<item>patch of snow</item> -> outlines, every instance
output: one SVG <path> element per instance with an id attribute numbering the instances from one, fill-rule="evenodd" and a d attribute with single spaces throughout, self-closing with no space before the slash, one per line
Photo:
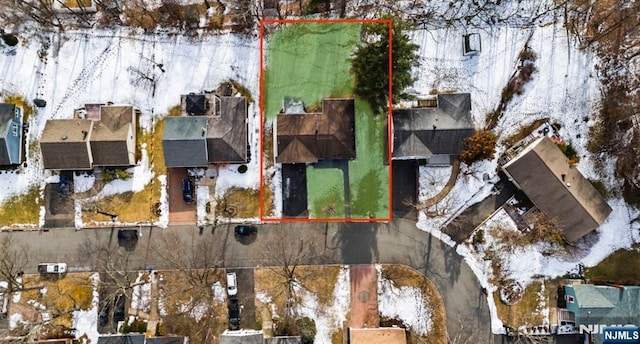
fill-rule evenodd
<path id="1" fill-rule="evenodd" d="M 131 300 L 131 308 L 134 309 L 140 310 L 144 312 L 149 312 L 151 307 L 151 283 L 149 283 L 146 277 L 144 272 L 139 272 L 136 280 L 133 289 Z"/>
<path id="2" fill-rule="evenodd" d="M 72 322 L 73 326 L 76 330 L 76 338 L 78 338 L 85 334 L 86 334 L 92 343 L 97 343 L 99 335 L 97 327 L 98 321 L 99 293 L 98 294 L 99 273 L 93 273 L 90 278 L 93 286 L 91 308 L 87 310 L 78 310 L 73 312 L 73 317 Z"/>
<path id="3" fill-rule="evenodd" d="M 17 291 L 13 293 L 12 298 L 13 303 L 17 303 L 20 302 L 21 298 L 21 292 L 19 291 Z M 15 278 L 16 282 L 18 288 L 21 289 L 23 284 L 22 283 L 22 277 L 20 276 Z"/>
<path id="4" fill-rule="evenodd" d="M 57 183 L 61 182 L 60 181 L 60 176 L 58 175 L 53 175 L 44 179 L 44 182 L 48 184 Z"/>
<path id="5" fill-rule="evenodd" d="M 225 302 L 226 298 L 226 291 L 225 289 L 219 281 L 214 282 L 211 287 L 213 295 L 213 300 L 219 302 Z"/>
<path id="6" fill-rule="evenodd" d="M 206 205 L 209 200 L 209 187 L 204 185 L 196 185 L 196 199 L 197 207 L 196 205 L 197 223 L 199 225 L 206 225 L 208 221 L 207 220 L 207 216 Z"/>
<path id="7" fill-rule="evenodd" d="M 161 185 L 160 192 L 161 192 L 160 197 L 160 216 L 158 221 L 156 225 L 161 228 L 167 228 L 169 223 L 169 212 L 167 186 L 167 175 L 161 175 L 157 177 L 157 178 Z"/>
<path id="8" fill-rule="evenodd" d="M 198 322 L 202 320 L 209 310 L 209 306 L 204 303 L 199 303 L 193 304 L 193 298 L 190 298 L 189 302 L 185 304 L 180 305 L 179 309 L 181 313 L 186 313 L 191 317 Z"/>
<path id="9" fill-rule="evenodd" d="M 396 287 L 392 281 L 385 279 L 382 275 L 382 270 L 380 265 L 376 265 L 376 269 L 378 274 L 378 312 L 382 316 L 401 320 L 406 327 L 416 332 L 416 334 L 423 336 L 428 334 L 433 325 L 431 314 L 432 310 L 429 305 L 429 301 L 424 298 L 420 289 L 413 287 L 406 286 Z"/>
<path id="10" fill-rule="evenodd" d="M 272 299 L 262 291 L 257 291 L 255 294 L 257 300 L 261 302 L 261 303 L 265 305 L 269 305 L 271 309 L 271 312 L 272 318 L 279 318 L 275 305 L 272 303 Z"/>
<path id="11" fill-rule="evenodd" d="M 12 313 L 9 320 L 9 328 L 14 329 L 20 325 L 25 324 L 27 324 L 27 322 L 25 322 L 21 313 Z"/>
<path id="12" fill-rule="evenodd" d="M 331 334 L 337 329 L 342 327 L 350 308 L 350 276 L 348 267 L 342 267 L 338 276 L 336 284 L 334 288 L 333 302 L 330 307 L 321 307 L 318 302 L 317 295 L 304 288 L 298 284 L 294 284 L 294 288 L 301 301 L 295 305 L 298 316 L 307 317 L 314 320 L 316 328 L 316 334 L 314 343 L 331 343 Z"/>
<path id="13" fill-rule="evenodd" d="M 82 201 L 78 199 L 74 200 L 74 224 L 76 229 L 80 229 L 84 227 L 84 224 L 82 220 Z"/>
<path id="14" fill-rule="evenodd" d="M 88 191 L 92 188 L 95 182 L 95 176 L 92 174 L 84 173 L 78 174 L 74 173 L 73 183 L 74 187 L 74 193 L 80 193 Z"/>
<path id="15" fill-rule="evenodd" d="M 149 162 L 149 156 L 146 148 L 146 144 L 141 144 L 141 159 L 135 167 L 126 170 L 132 174 L 132 177 L 126 180 L 116 179 L 104 185 L 103 189 L 100 192 L 95 198 L 99 198 L 107 196 L 130 191 L 135 192 L 139 192 L 143 190 L 148 183 L 152 180 L 154 173 L 151 169 Z"/>
<path id="16" fill-rule="evenodd" d="M 283 196 L 282 189 L 283 185 L 282 176 L 282 168 L 281 164 L 274 164 L 276 165 L 266 172 L 274 176 L 271 179 L 270 185 L 264 185 L 264 187 L 270 187 L 272 190 L 274 209 L 273 208 L 275 218 L 282 218 L 282 207 L 283 203 L 282 194 Z M 265 209 L 265 214 L 269 211 Z"/>
<path id="17" fill-rule="evenodd" d="M 419 188 L 418 201 L 421 202 L 433 197 L 441 191 L 447 182 L 452 172 L 452 166 L 420 166 L 419 168 Z"/>
<path id="18" fill-rule="evenodd" d="M 45 206 L 40 206 L 39 217 L 38 225 L 40 229 L 41 228 L 44 227 L 45 223 L 46 210 Z"/>

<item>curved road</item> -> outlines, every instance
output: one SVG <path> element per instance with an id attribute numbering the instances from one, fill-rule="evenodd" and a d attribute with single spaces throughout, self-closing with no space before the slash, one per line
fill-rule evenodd
<path id="1" fill-rule="evenodd" d="M 417 229 L 414 221 L 398 219 L 390 223 L 288 223 L 259 225 L 257 240 L 245 245 L 234 238 L 233 225 L 223 224 L 213 231 L 210 227 L 202 233 L 194 226 L 172 226 L 167 229 L 143 227 L 141 237 L 129 258 L 129 269 L 144 269 L 150 265 L 156 269 L 171 268 L 170 264 L 153 249 L 158 243 L 158 238 L 171 237 L 169 246 L 173 250 L 172 254 L 187 254 L 195 252 L 194 245 L 200 242 L 210 243 L 210 251 L 215 252 L 216 265 L 222 267 L 251 267 L 269 264 L 270 259 L 264 249 L 278 242 L 305 239 L 314 242 L 313 253 L 308 260 L 308 264 L 363 264 L 378 263 L 405 264 L 421 272 L 435 284 L 442 296 L 446 308 L 447 329 L 450 334 L 465 332 L 477 338 L 477 343 L 490 343 L 492 339 L 489 313 L 486 298 L 474 274 L 455 250 L 428 234 Z M 91 259 L 79 253 L 79 247 L 88 240 L 104 244 L 117 242 L 117 232 L 110 228 L 77 230 L 71 229 L 57 229 L 46 232 L 27 232 L 1 233 L 0 238 L 12 235 L 16 245 L 23 245 L 29 248 L 29 267 L 26 272 L 35 273 L 37 262 L 68 262 L 70 272 L 92 270 Z"/>

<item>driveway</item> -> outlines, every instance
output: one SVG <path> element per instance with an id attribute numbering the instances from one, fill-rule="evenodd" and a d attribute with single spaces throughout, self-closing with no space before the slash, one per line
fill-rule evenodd
<path id="1" fill-rule="evenodd" d="M 194 192 L 194 200 L 191 204 L 187 204 L 183 199 L 182 188 L 182 180 L 188 178 L 186 168 L 170 168 L 168 171 L 168 187 L 169 209 L 169 223 L 173 225 L 178 225 L 195 224 L 197 217 L 196 213 L 195 184 L 193 188 Z"/>

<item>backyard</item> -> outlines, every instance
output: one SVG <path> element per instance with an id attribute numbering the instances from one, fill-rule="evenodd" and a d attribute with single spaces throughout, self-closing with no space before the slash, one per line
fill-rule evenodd
<path id="1" fill-rule="evenodd" d="M 273 121 L 281 110 L 284 97 L 299 98 L 308 108 L 319 110 L 322 99 L 329 97 L 353 97 L 354 79 L 350 71 L 351 67 L 350 57 L 359 42 L 362 22 L 334 22 L 330 23 L 296 23 L 278 27 L 266 26 L 264 85 L 263 112 L 265 122 Z M 360 98 L 355 100 L 355 127 L 356 159 L 344 163 L 337 160 L 307 166 L 307 196 L 310 218 L 319 218 L 381 219 L 389 217 L 389 167 L 384 164 L 385 117 L 374 115 L 368 103 Z"/>

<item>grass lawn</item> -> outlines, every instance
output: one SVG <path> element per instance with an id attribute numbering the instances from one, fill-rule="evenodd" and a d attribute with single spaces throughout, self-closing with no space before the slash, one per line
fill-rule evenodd
<path id="1" fill-rule="evenodd" d="M 521 301 L 513 305 L 508 305 L 501 301 L 499 289 L 495 291 L 493 296 L 496 301 L 496 305 L 498 316 L 506 325 L 516 328 L 526 325 L 538 325 L 542 324 L 544 317 L 543 312 L 543 307 L 548 307 L 549 305 L 547 294 L 557 290 L 551 289 L 553 284 L 545 282 L 545 291 L 542 292 L 542 282 L 533 282 L 525 288 Z"/>
<path id="2" fill-rule="evenodd" d="M 284 96 L 296 97 L 302 99 L 307 106 L 320 102 L 324 97 L 331 96 L 335 97 L 352 95 L 354 79 L 350 73 L 350 57 L 359 40 L 361 24 L 357 23 L 301 23 L 291 24 L 279 29 L 267 38 L 265 51 L 266 59 L 264 82 L 265 97 L 264 102 L 265 117 L 271 119 L 275 117 L 281 108 Z"/>
<path id="3" fill-rule="evenodd" d="M 259 211 L 260 199 L 259 190 L 255 189 L 248 189 L 233 187 L 225 191 L 224 195 L 217 200 L 216 209 L 216 216 L 221 217 L 226 217 L 225 207 L 229 208 L 231 207 L 235 208 L 236 213 L 232 216 L 235 218 L 254 218 L 259 216 Z M 264 188 L 263 201 L 265 214 L 269 214 L 272 208 L 273 199 L 271 190 L 268 186 Z"/>
<path id="4" fill-rule="evenodd" d="M 366 218 L 370 217 L 385 218 L 389 216 L 389 175 L 388 166 L 384 165 L 384 147 L 385 125 L 383 116 L 373 116 L 372 111 L 368 103 L 356 98 L 356 159 L 349 162 L 349 176 L 351 204 L 351 218 Z"/>
<path id="5" fill-rule="evenodd" d="M 303 24 L 291 24 L 279 29 L 267 38 L 264 90 L 265 94 L 264 103 L 265 119 L 273 119 L 280 110 L 285 96 L 301 98 L 307 107 L 316 107 L 324 97 L 353 97 L 354 79 L 350 72 L 351 64 L 349 59 L 360 39 L 361 23 L 333 23 L 329 24 L 305 23 Z M 370 107 L 364 100 L 356 99 L 356 151 L 357 159 L 349 162 L 350 218 L 386 218 L 389 214 L 389 196 L 388 189 L 389 181 L 388 166 L 384 166 L 384 137 L 386 135 L 383 116 L 374 117 Z M 344 189 L 342 173 L 337 169 L 307 167 L 308 202 L 312 218 L 344 218 Z"/>
<path id="6" fill-rule="evenodd" d="M 640 269 L 637 268 L 640 266 L 640 252 L 637 250 L 629 250 L 621 249 L 612 254 L 595 267 L 585 269 L 585 277 L 590 280 L 607 282 L 625 285 L 640 285 Z"/>
<path id="7" fill-rule="evenodd" d="M 14 195 L 5 200 L 0 206 L 0 226 L 8 226 L 20 224 L 29 224 L 38 225 L 39 222 L 40 206 L 43 205 L 43 200 L 40 196 L 40 191 L 39 187 L 35 186 L 29 189 L 26 193 L 22 194 Z"/>
<path id="8" fill-rule="evenodd" d="M 156 124 L 152 132 L 146 132 L 139 125 L 137 129 L 136 144 L 137 149 L 136 156 L 137 161 L 141 158 L 140 147 L 145 143 L 149 159 L 149 163 L 154 173 L 154 176 L 141 192 L 125 192 L 105 197 L 98 200 L 89 206 L 84 207 L 89 210 L 83 212 L 83 221 L 86 223 L 111 221 L 110 217 L 94 212 L 95 207 L 101 211 L 118 215 L 118 221 L 123 222 L 141 222 L 148 221 L 153 222 L 158 220 L 158 216 L 154 212 L 155 205 L 160 202 L 161 190 L 161 184 L 156 177 L 167 174 L 162 147 L 162 138 L 164 125 L 165 121 L 161 120 L 156 122 Z"/>
<path id="9" fill-rule="evenodd" d="M 345 205 L 344 192 L 344 179 L 343 172 L 336 168 L 316 168 L 311 165 L 307 167 L 307 179 L 308 201 L 310 209 L 310 217 L 315 218 L 344 218 L 345 214 L 344 205 Z"/>

